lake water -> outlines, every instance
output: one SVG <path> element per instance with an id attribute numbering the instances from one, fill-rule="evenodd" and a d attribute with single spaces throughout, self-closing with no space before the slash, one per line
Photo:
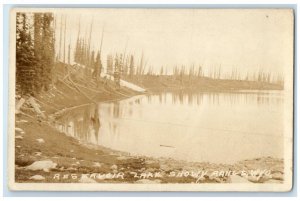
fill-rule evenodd
<path id="1" fill-rule="evenodd" d="M 141 95 L 115 102 L 100 103 L 70 111 L 59 120 L 58 128 L 62 131 L 83 141 L 101 145 L 113 149 L 128 152 L 133 155 L 142 155 L 154 157 L 167 157 L 182 160 L 219 163 L 231 163 L 242 160 L 268 156 L 283 158 L 283 93 L 279 91 L 241 91 L 226 93 L 186 93 L 182 92 Z"/>

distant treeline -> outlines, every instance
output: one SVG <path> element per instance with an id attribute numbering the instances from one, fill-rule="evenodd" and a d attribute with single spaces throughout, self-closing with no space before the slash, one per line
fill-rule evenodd
<path id="1" fill-rule="evenodd" d="M 107 67 L 106 69 L 108 74 L 112 75 L 116 73 L 120 73 L 120 75 L 128 79 L 138 79 L 139 76 L 167 76 L 172 77 L 175 79 L 187 79 L 208 78 L 216 80 L 231 80 L 252 81 L 257 82 L 270 83 L 282 85 L 284 84 L 284 77 L 281 73 L 271 72 L 267 72 L 263 70 L 259 70 L 250 72 L 241 71 L 236 68 L 232 68 L 231 72 L 222 71 L 222 67 L 220 66 L 216 68 L 214 67 L 208 69 L 204 68 L 200 65 L 196 66 L 197 65 L 186 66 L 184 65 L 171 67 L 167 67 L 161 66 L 158 70 L 154 70 L 153 66 L 147 66 L 147 61 L 146 63 L 143 55 L 139 58 L 136 56 L 131 54 L 127 55 L 120 53 L 110 54 L 107 57 Z"/>
<path id="2" fill-rule="evenodd" d="M 282 85 L 284 84 L 284 78 L 282 74 L 278 73 L 264 72 L 266 71 L 260 70 L 253 72 L 246 72 L 242 73 L 236 68 L 232 68 L 231 72 L 223 72 L 221 65 L 217 68 L 204 69 L 201 65 L 195 66 L 196 65 L 186 66 L 185 65 L 170 67 L 165 67 L 161 66 L 159 70 L 154 70 L 153 66 L 147 66 L 143 55 L 139 58 L 132 54 L 117 53 L 113 54 L 108 54 L 106 62 L 106 69 L 102 64 L 100 60 L 100 55 L 99 50 L 95 59 L 95 55 L 94 51 L 90 51 L 90 56 L 88 56 L 87 49 L 83 39 L 81 39 L 77 46 L 75 54 L 75 61 L 83 65 L 89 66 L 90 68 L 95 69 L 94 71 L 98 73 L 104 72 L 106 70 L 107 74 L 115 76 L 117 75 L 124 78 L 129 79 L 139 79 L 139 76 L 167 76 L 172 77 L 175 79 L 187 79 L 208 78 L 216 80 L 231 80 L 252 81 L 257 82 L 270 83 Z"/>
<path id="3" fill-rule="evenodd" d="M 36 13 L 32 14 L 24 13 L 17 13 L 16 18 L 16 85 L 17 85 L 16 89 L 22 94 L 29 94 L 33 95 L 42 91 L 43 90 L 48 90 L 50 85 L 52 81 L 52 71 L 54 64 L 55 50 L 54 46 L 55 42 L 55 38 L 53 26 L 53 13 Z"/>
<path id="4" fill-rule="evenodd" d="M 284 79 L 283 75 L 259 70 L 255 72 L 246 72 L 233 67 L 231 72 L 223 72 L 221 66 L 216 67 L 204 68 L 200 65 L 197 66 L 193 64 L 189 66 L 185 65 L 170 67 L 162 66 L 158 68 L 151 65 L 147 65 L 148 61 L 144 57 L 143 50 L 140 56 L 126 52 L 127 43 L 123 53 L 117 52 L 106 55 L 106 65 L 104 67 L 101 52 L 104 32 L 103 28 L 100 49 L 96 48 L 96 51 L 91 49 L 91 39 L 93 28 L 93 22 L 91 22 L 89 30 L 84 31 L 90 35 L 84 37 L 80 37 L 80 19 L 79 21 L 78 33 L 74 56 L 74 61 L 79 64 L 86 66 L 86 73 L 98 79 L 101 73 L 106 73 L 114 77 L 115 82 L 118 84 L 120 79 L 123 78 L 134 81 L 139 80 L 139 77 L 144 75 L 151 76 L 161 76 L 165 75 L 173 77 L 173 79 L 178 79 L 182 80 L 185 79 L 208 78 L 216 80 L 237 80 L 250 81 L 283 85 L 284 83 Z M 62 37 L 63 27 L 61 24 L 60 36 L 60 44 Z M 69 63 L 70 65 L 70 58 L 68 58 Z M 68 54 L 70 56 L 70 48 Z M 63 21 L 61 17 L 61 22 Z M 61 44 L 58 46 L 61 47 Z"/>
<path id="5" fill-rule="evenodd" d="M 105 73 L 113 77 L 117 86 L 120 86 L 120 79 L 125 79 L 136 83 L 142 81 L 145 77 L 163 77 L 167 77 L 173 80 L 177 80 L 182 83 L 186 80 L 207 80 L 207 78 L 215 80 L 233 80 L 252 81 L 262 83 L 270 83 L 284 86 L 284 79 L 283 75 L 259 70 L 255 72 L 242 73 L 236 68 L 232 68 L 231 72 L 226 72 L 222 70 L 221 66 L 209 68 L 194 64 L 190 65 L 165 66 L 158 68 L 148 64 L 148 60 L 144 58 L 143 50 L 138 55 L 126 52 L 127 44 L 123 52 L 117 52 L 106 55 L 105 62 L 103 62 L 102 47 L 104 28 L 102 32 L 100 47 L 91 49 L 93 22 L 92 22 L 88 31 L 89 35 L 84 37 L 80 37 L 80 19 L 79 21 L 78 34 L 75 49 L 71 51 L 71 39 L 69 44 L 66 44 L 66 33 L 67 19 L 61 15 L 60 24 L 57 30 L 57 37 L 55 38 L 56 19 L 54 18 L 53 13 L 17 13 L 16 20 L 16 73 L 17 89 L 22 94 L 29 94 L 33 95 L 42 91 L 47 91 L 54 79 L 55 75 L 54 70 L 55 63 L 62 63 L 64 67 L 71 66 L 71 53 L 75 63 L 85 66 L 85 74 L 97 80 L 101 79 L 101 73 Z M 55 39 L 58 47 L 55 51 Z"/>

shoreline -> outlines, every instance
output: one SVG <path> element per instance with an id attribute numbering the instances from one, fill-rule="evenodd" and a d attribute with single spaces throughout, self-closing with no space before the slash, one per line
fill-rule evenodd
<path id="1" fill-rule="evenodd" d="M 74 138 L 58 131 L 46 123 L 41 123 L 34 119 L 22 115 L 16 118 L 16 138 L 15 157 L 16 167 L 15 172 L 16 178 L 16 182 L 29 182 L 72 183 L 76 182 L 83 183 L 92 183 L 96 182 L 103 183 L 112 183 L 116 182 L 127 183 L 230 183 L 240 179 L 242 182 L 263 183 L 269 182 L 278 183 L 282 183 L 284 176 L 283 159 L 279 159 L 268 157 L 246 160 L 231 164 L 217 164 L 206 162 L 195 162 L 179 161 L 174 159 L 162 158 L 155 158 L 143 156 L 133 156 L 128 153 L 114 150 L 97 145 L 85 144 Z M 34 162 L 38 162 L 35 167 Z M 44 161 L 48 161 L 46 165 Z M 44 165 L 39 163 L 44 162 Z M 37 177 L 40 179 L 33 179 Z"/>
<path id="2" fill-rule="evenodd" d="M 183 161 L 167 158 L 157 158 L 142 156 L 133 156 L 128 153 L 107 148 L 97 145 L 86 144 L 57 130 L 52 124 L 61 116 L 70 110 L 92 104 L 86 97 L 93 97 L 93 101 L 102 102 L 119 100 L 133 97 L 145 93 L 138 93 L 123 87 L 117 90 L 109 91 L 113 83 L 100 84 L 100 86 L 92 81 L 85 83 L 79 77 L 73 77 L 78 87 L 84 86 L 84 97 L 81 91 L 73 89 L 66 83 L 58 81 L 52 89 L 35 97 L 41 109 L 45 115 L 46 119 L 39 118 L 33 110 L 27 105 L 22 109 L 24 113 L 16 114 L 15 119 L 16 124 L 15 137 L 15 178 L 16 182 L 27 182 L 72 183 L 76 182 L 87 183 L 112 183 L 116 182 L 127 183 L 232 183 L 241 182 L 264 183 L 268 182 L 279 183 L 283 182 L 284 174 L 283 159 L 278 159 L 270 157 L 266 157 L 241 161 L 233 164 L 220 164 L 205 162 L 193 162 Z M 147 93 L 156 93 L 157 89 Z M 238 90 L 226 90 L 230 92 L 235 92 Z M 74 174 L 77 174 L 76 179 Z"/>

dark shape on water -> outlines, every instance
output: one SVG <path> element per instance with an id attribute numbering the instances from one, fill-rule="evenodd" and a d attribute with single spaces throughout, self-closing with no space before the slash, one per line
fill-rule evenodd
<path id="1" fill-rule="evenodd" d="M 162 147 L 175 148 L 175 147 L 167 145 L 159 145 Z"/>

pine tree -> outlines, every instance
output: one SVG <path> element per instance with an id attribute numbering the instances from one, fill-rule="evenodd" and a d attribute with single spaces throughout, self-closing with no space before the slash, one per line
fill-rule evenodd
<path id="1" fill-rule="evenodd" d="M 101 74 L 103 69 L 102 62 L 101 63 L 101 58 L 100 51 L 98 51 L 96 59 L 96 65 L 99 66 L 99 74 Z"/>
<path id="2" fill-rule="evenodd" d="M 52 71 L 54 64 L 55 55 L 54 50 L 54 31 L 52 26 L 53 18 L 53 13 L 36 13 L 32 15 L 24 13 L 17 13 L 17 30 L 16 37 L 17 35 L 16 46 L 16 62 L 17 80 L 17 84 L 21 90 L 21 94 L 27 94 L 34 95 L 39 92 L 43 89 L 48 90 L 49 86 L 52 81 Z M 34 27 L 32 30 L 32 24 Z"/>
<path id="3" fill-rule="evenodd" d="M 115 61 L 114 76 L 114 80 L 117 87 L 120 87 L 120 72 L 119 57 L 117 53 L 115 57 Z"/>
<path id="4" fill-rule="evenodd" d="M 54 56 L 55 52 L 54 47 L 53 33 L 54 31 L 52 25 L 53 18 L 53 14 L 51 13 L 44 13 L 43 16 L 43 20 L 42 41 L 42 85 L 44 90 L 46 91 L 48 90 L 51 83 L 52 77 L 52 72 L 54 65 Z"/>
<path id="5" fill-rule="evenodd" d="M 131 55 L 130 59 L 129 70 L 129 74 L 131 78 L 134 74 L 134 70 L 135 72 L 134 67 L 134 59 L 133 55 Z"/>
<path id="6" fill-rule="evenodd" d="M 107 74 L 112 75 L 113 73 L 113 59 L 112 55 L 108 55 L 107 58 Z"/>
<path id="7" fill-rule="evenodd" d="M 199 65 L 198 69 L 198 73 L 197 76 L 199 77 L 203 77 L 202 67 Z"/>
<path id="8" fill-rule="evenodd" d="M 75 49 L 74 56 L 74 60 L 76 63 L 80 63 L 79 59 L 80 55 L 79 57 L 80 53 L 80 40 L 81 39 L 77 38 Z"/>
<path id="9" fill-rule="evenodd" d="M 17 20 L 16 25 L 16 74 L 17 90 L 20 90 L 21 95 L 32 94 L 33 94 L 34 90 L 34 85 L 33 81 L 34 75 L 34 69 L 35 61 L 33 43 L 30 30 L 29 22 L 27 15 L 24 13 L 17 13 L 16 20 Z"/>
<path id="10" fill-rule="evenodd" d="M 121 53 L 119 56 L 119 60 L 118 58 L 119 62 L 118 60 L 119 65 L 119 69 L 120 75 L 124 73 L 124 69 L 123 56 Z"/>
<path id="11" fill-rule="evenodd" d="M 91 66 L 92 66 L 94 70 L 93 75 L 94 78 L 98 79 L 100 74 L 100 55 L 98 51 L 97 55 L 96 60 L 95 62 L 94 54 L 95 54 L 93 50 L 92 53 L 91 62 L 90 60 L 91 64 Z"/>
<path id="12" fill-rule="evenodd" d="M 128 67 L 130 66 L 128 66 L 130 58 L 129 59 L 129 55 L 127 55 L 125 61 L 123 65 L 124 65 L 123 69 L 123 73 L 124 75 L 128 75 Z"/>
<path id="13" fill-rule="evenodd" d="M 93 50 L 90 55 L 89 64 L 90 67 L 93 68 L 95 64 L 95 53 Z"/>

